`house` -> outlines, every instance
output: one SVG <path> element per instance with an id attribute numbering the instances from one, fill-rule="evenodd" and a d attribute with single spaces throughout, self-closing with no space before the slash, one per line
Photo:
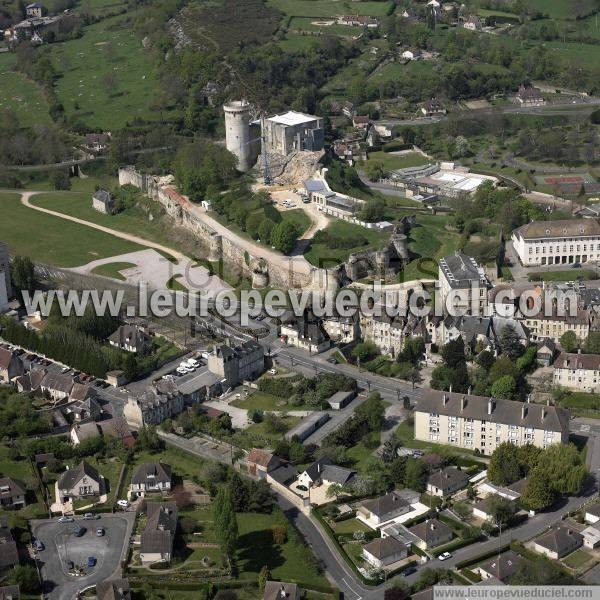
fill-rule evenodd
<path id="1" fill-rule="evenodd" d="M 135 440 L 125 419 L 118 417 L 113 417 L 99 421 L 90 421 L 83 423 L 76 423 L 71 427 L 70 436 L 73 444 L 76 445 L 86 440 L 100 436 L 105 437 L 114 437 L 118 439 L 128 448 L 132 448 L 135 443 Z"/>
<path id="2" fill-rule="evenodd" d="M 265 478 L 267 474 L 282 466 L 282 460 L 275 455 L 264 450 L 256 448 L 253 448 L 246 457 L 246 465 L 250 474 L 261 478 Z"/>
<path id="3" fill-rule="evenodd" d="M 211 372 L 226 380 L 227 385 L 234 386 L 241 382 L 253 380 L 260 376 L 265 370 L 264 361 L 264 347 L 252 340 L 241 343 L 235 347 L 228 344 L 223 344 L 219 346 L 215 345 L 213 352 L 208 356 L 208 367 Z"/>
<path id="4" fill-rule="evenodd" d="M 491 521 L 495 518 L 492 512 L 492 507 L 493 505 L 492 500 L 493 496 L 492 496 L 477 500 L 473 505 L 472 511 L 474 517 L 487 521 Z M 512 511 L 515 512 L 515 507 L 511 504 Z"/>
<path id="5" fill-rule="evenodd" d="M 586 548 L 593 549 L 597 548 L 600 544 L 600 531 L 594 526 L 589 526 L 580 532 L 584 539 L 583 544 Z"/>
<path id="6" fill-rule="evenodd" d="M 356 396 L 356 390 L 352 390 L 350 391 L 339 391 L 329 398 L 327 402 L 333 410 L 340 410 L 349 404 Z"/>
<path id="7" fill-rule="evenodd" d="M 414 410 L 415 430 L 415 439 L 471 449 L 478 449 L 482 454 L 491 455 L 498 445 L 505 442 L 521 445 L 530 443 L 540 448 L 544 448 L 554 443 L 568 443 L 570 414 L 568 410 L 555 406 L 487 397 L 425 389 Z"/>
<path id="8" fill-rule="evenodd" d="M 366 500 L 359 504 L 357 511 L 357 518 L 374 529 L 375 529 L 384 523 L 409 512 L 411 509 L 410 503 L 400 494 L 395 490 L 385 495 L 371 500 Z"/>
<path id="9" fill-rule="evenodd" d="M 133 496 L 142 497 L 147 493 L 156 492 L 166 492 L 171 490 L 172 473 L 170 465 L 159 462 L 146 462 L 137 466 L 133 472 L 129 489 Z"/>
<path id="10" fill-rule="evenodd" d="M 170 381 L 161 380 L 157 386 L 147 388 L 145 392 L 138 397 L 131 396 L 123 409 L 123 414 L 129 424 L 134 427 L 142 427 L 145 425 L 158 425 L 165 420 L 181 413 L 184 408 L 184 399 L 174 382 Z"/>
<path id="11" fill-rule="evenodd" d="M 557 350 L 556 344 L 551 339 L 544 339 L 538 348 L 536 355 L 536 359 L 542 366 L 547 367 L 553 363 Z"/>
<path id="12" fill-rule="evenodd" d="M 24 483 L 9 477 L 2 477 L 0 480 L 0 507 L 5 508 L 22 508 L 26 506 L 26 489 Z"/>
<path id="13" fill-rule="evenodd" d="M 82 384 L 75 382 L 70 394 L 69 401 L 73 403 L 68 406 L 68 412 L 74 416 L 75 422 L 81 423 L 92 420 L 96 420 L 102 415 L 102 409 L 97 399 L 95 388 L 88 384 Z"/>
<path id="14" fill-rule="evenodd" d="M 583 545 L 583 536 L 579 533 L 570 528 L 560 525 L 558 525 L 534 540 L 534 550 L 539 553 L 551 559 L 557 560 L 569 554 Z"/>
<path id="15" fill-rule="evenodd" d="M 483 29 L 483 22 L 481 18 L 475 15 L 471 15 L 463 24 L 463 28 L 472 31 L 479 31 Z"/>
<path id="16" fill-rule="evenodd" d="M 327 422 L 331 418 L 328 412 L 321 411 L 315 411 L 302 419 L 297 425 L 293 427 L 284 434 L 284 438 L 288 440 L 296 438 L 301 442 L 306 441 L 310 436 Z"/>
<path id="17" fill-rule="evenodd" d="M 67 469 L 59 478 L 56 484 L 56 490 L 59 495 L 57 502 L 65 503 L 71 500 L 91 496 L 98 496 L 104 488 L 104 482 L 99 472 L 85 461 L 83 461 L 78 465 L 71 469 Z"/>
<path id="18" fill-rule="evenodd" d="M 486 580 L 495 578 L 503 582 L 515 574 L 524 561 L 524 559 L 511 550 L 509 550 L 486 561 L 473 570 L 481 576 L 482 580 Z"/>
<path id="19" fill-rule="evenodd" d="M 592 524 L 598 523 L 600 520 L 600 503 L 596 503 L 591 505 L 586 508 L 585 517 L 585 522 Z"/>
<path id="20" fill-rule="evenodd" d="M 432 98 L 424 103 L 420 110 L 421 114 L 428 117 L 433 116 L 445 115 L 447 111 L 443 104 L 436 98 Z"/>
<path id="21" fill-rule="evenodd" d="M 592 354 L 584 354 L 580 352 L 574 353 L 561 352 L 554 363 L 554 368 L 553 381 L 554 385 L 578 391 L 588 392 L 594 394 L 600 390 L 600 355 Z"/>
<path id="22" fill-rule="evenodd" d="M 561 336 L 568 331 L 573 331 L 580 342 L 584 342 L 587 338 L 590 330 L 591 321 L 594 316 L 593 311 L 577 308 L 572 311 L 567 308 L 565 311 L 551 310 L 544 310 L 543 306 L 537 314 L 530 315 L 526 315 L 523 320 L 524 324 L 530 332 L 530 339 L 535 342 L 548 339 L 552 340 L 555 344 L 559 344 Z"/>
<path id="23" fill-rule="evenodd" d="M 434 518 L 412 526 L 408 531 L 418 539 L 417 544 L 421 549 L 433 548 L 446 543 L 452 540 L 453 534 L 451 528 L 439 520 Z"/>
<path id="24" fill-rule="evenodd" d="M 40 390 L 42 382 L 47 372 L 45 369 L 31 369 L 30 371 L 16 378 L 15 381 L 19 393 L 34 393 Z"/>
<path id="25" fill-rule="evenodd" d="M 533 86 L 526 86 L 522 85 L 518 91 L 515 98 L 516 102 L 524 106 L 542 106 L 546 104 L 546 101 L 540 89 Z"/>
<path id="26" fill-rule="evenodd" d="M 352 102 L 346 101 L 343 104 L 342 109 L 342 113 L 347 117 L 351 119 L 354 117 L 355 113 L 355 108 Z"/>
<path id="27" fill-rule="evenodd" d="M 354 27 L 354 26 L 359 27 L 376 28 L 379 24 L 378 20 L 374 17 L 362 15 L 341 15 L 336 18 L 337 23 L 341 25 L 349 26 Z"/>
<path id="28" fill-rule="evenodd" d="M 141 355 L 147 353 L 151 346 L 151 340 L 149 336 L 134 325 L 124 324 L 119 327 L 114 333 L 109 336 L 108 341 L 110 345 L 126 351 Z"/>
<path id="29" fill-rule="evenodd" d="M 413 60 L 418 60 L 421 56 L 421 52 L 420 50 L 415 48 L 410 48 L 412 49 L 407 49 L 401 52 L 401 58 L 408 61 Z"/>
<path id="30" fill-rule="evenodd" d="M 44 8 L 42 4 L 38 2 L 34 2 L 26 6 L 26 18 L 42 18 L 44 15 Z"/>
<path id="31" fill-rule="evenodd" d="M 20 593 L 19 586 L 13 585 L 7 586 L 0 586 L 0 600 L 20 600 Z"/>
<path id="32" fill-rule="evenodd" d="M 176 533 L 178 514 L 177 506 L 175 502 L 147 502 L 147 521 L 146 526 L 140 537 L 140 558 L 142 565 L 145 565 L 158 562 L 170 562 L 172 555 L 174 538 Z"/>
<path id="33" fill-rule="evenodd" d="M 408 555 L 408 550 L 405 544 L 393 537 L 387 537 L 385 538 L 378 538 L 365 545 L 362 550 L 362 557 L 373 566 L 379 569 L 383 568 L 407 557 Z"/>
<path id="34" fill-rule="evenodd" d="M 329 485 L 333 484 L 346 485 L 356 475 L 356 471 L 332 464 L 330 460 L 323 457 L 314 462 L 301 473 L 298 477 L 298 483 L 308 488 L 320 484 Z"/>
<path id="35" fill-rule="evenodd" d="M 468 477 L 464 472 L 452 467 L 447 467 L 429 475 L 427 482 L 427 493 L 435 496 L 444 497 L 449 496 L 468 485 Z"/>
<path id="36" fill-rule="evenodd" d="M 486 481 L 479 486 L 479 491 L 488 494 L 496 495 L 511 501 L 519 500 L 527 481 L 526 477 L 506 486 L 497 486 L 488 481 Z"/>
<path id="37" fill-rule="evenodd" d="M 19 559 L 18 549 L 8 524 L 8 517 L 4 515 L 0 514 L 0 569 L 4 569 L 19 564 Z"/>
<path id="38" fill-rule="evenodd" d="M 130 585 L 128 579 L 113 579 L 108 581 L 103 581 L 96 584 L 96 592 L 97 600 L 131 600 L 131 594 Z"/>
<path id="39" fill-rule="evenodd" d="M 107 149 L 111 138 L 110 134 L 106 133 L 89 133 L 85 135 L 84 146 L 86 150 L 93 152 L 101 152 Z"/>
<path id="40" fill-rule="evenodd" d="M 97 189 L 94 193 L 92 197 L 92 208 L 95 210 L 104 214 L 113 214 L 115 211 L 115 200 L 113 195 L 108 191 L 101 189 Z"/>
<path id="41" fill-rule="evenodd" d="M 522 265 L 527 266 L 562 265 L 571 265 L 578 263 L 594 262 L 600 259 L 600 222 L 594 219 L 571 219 L 573 220 L 537 221 L 528 223 L 514 230 L 511 237 L 514 249 Z"/>
<path id="42" fill-rule="evenodd" d="M 276 581 L 266 581 L 265 588 L 263 596 L 263 600 L 300 600 L 301 596 L 300 590 L 296 584 Z"/>
<path id="43" fill-rule="evenodd" d="M 310 353 L 317 354 L 327 349 L 331 346 L 331 340 L 324 327 L 321 320 L 314 316 L 313 312 L 307 309 L 302 316 L 293 318 L 286 322 L 281 324 L 280 331 L 281 339 L 289 345 L 306 350 Z"/>
<path id="44" fill-rule="evenodd" d="M 48 372 L 42 380 L 40 388 L 44 394 L 48 395 L 55 401 L 67 399 L 70 395 L 74 385 L 74 380 L 71 375 L 54 372 Z"/>
<path id="45" fill-rule="evenodd" d="M 352 123 L 354 128 L 361 129 L 365 129 L 369 126 L 370 120 L 371 119 L 367 116 L 363 116 L 357 115 L 352 118 Z"/>
<path id="46" fill-rule="evenodd" d="M 0 383 L 9 383 L 24 373 L 24 366 L 22 360 L 15 352 L 5 348 L 0 348 Z"/>

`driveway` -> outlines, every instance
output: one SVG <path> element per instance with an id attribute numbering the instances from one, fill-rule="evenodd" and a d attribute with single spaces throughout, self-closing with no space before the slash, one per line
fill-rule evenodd
<path id="1" fill-rule="evenodd" d="M 83 589 L 104 581 L 121 576 L 121 561 L 126 555 L 135 519 L 135 513 L 128 512 L 115 515 L 107 514 L 96 520 L 85 521 L 79 517 L 74 523 L 59 523 L 57 519 L 31 521 L 31 528 L 34 538 L 43 542 L 46 549 L 38 554 L 38 558 L 46 597 L 52 600 L 71 600 Z M 69 574 L 67 561 L 72 561 L 75 565 L 83 568 L 83 575 Z M 82 536 L 76 537 L 73 533 L 74 525 L 82 525 L 86 530 Z M 97 565 L 90 569 L 86 567 L 90 556 L 97 558 Z M 96 531 L 98 527 L 104 527 L 105 535 L 98 538 Z"/>

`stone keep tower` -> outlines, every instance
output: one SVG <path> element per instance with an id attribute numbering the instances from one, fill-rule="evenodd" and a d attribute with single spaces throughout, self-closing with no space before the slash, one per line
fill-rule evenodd
<path id="1" fill-rule="evenodd" d="M 251 169 L 256 159 L 254 148 L 252 142 L 250 120 L 251 120 L 250 105 L 246 100 L 228 102 L 223 107 L 225 119 L 226 139 L 226 148 L 238 158 L 238 170 L 244 172 Z"/>

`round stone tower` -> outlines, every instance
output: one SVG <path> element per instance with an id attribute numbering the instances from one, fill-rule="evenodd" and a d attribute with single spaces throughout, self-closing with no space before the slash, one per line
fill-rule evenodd
<path id="1" fill-rule="evenodd" d="M 253 164 L 253 150 L 251 142 L 251 133 L 250 122 L 251 118 L 250 109 L 250 104 L 245 100 L 228 102 L 223 107 L 225 119 L 226 141 L 227 150 L 234 154 L 238 159 L 238 170 L 244 172 L 252 168 Z"/>
<path id="2" fill-rule="evenodd" d="M 396 250 L 397 254 L 401 258 L 405 261 L 409 261 L 410 257 L 410 254 L 408 246 L 408 236 L 404 234 L 396 233 L 391 236 L 390 241 Z"/>

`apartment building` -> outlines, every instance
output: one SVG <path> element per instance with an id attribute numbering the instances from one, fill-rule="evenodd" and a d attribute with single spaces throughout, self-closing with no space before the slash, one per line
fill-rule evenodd
<path id="1" fill-rule="evenodd" d="M 214 351 L 209 355 L 208 362 L 208 367 L 211 372 L 220 376 L 226 380 L 228 385 L 233 386 L 247 380 L 252 380 L 261 375 L 264 371 L 264 348 L 256 342 L 252 341 L 246 341 L 234 347 L 226 344 L 215 346 Z"/>
<path id="2" fill-rule="evenodd" d="M 513 232 L 512 237 L 513 246 L 523 266 L 534 266 L 583 263 L 600 260 L 600 223 L 595 219 L 578 219 L 576 220 L 563 220 L 529 223 L 518 228 Z"/>
<path id="3" fill-rule="evenodd" d="M 464 394 L 425 389 L 423 396 L 418 402 L 414 412 L 415 424 L 415 439 L 450 445 L 473 450 L 478 449 L 482 454 L 490 455 L 500 443 L 508 442 L 519 446 L 529 443 L 541 448 L 557 443 L 567 443 L 569 428 L 569 411 L 558 407 Z"/>
<path id="4" fill-rule="evenodd" d="M 182 412 L 184 408 L 184 397 L 173 383 L 162 380 L 159 382 L 162 386 L 151 387 L 138 397 L 129 397 L 128 401 L 123 408 L 123 414 L 128 424 L 134 427 L 142 427 L 148 425 L 158 425 L 168 418 L 176 416 Z"/>
<path id="5" fill-rule="evenodd" d="M 475 259 L 460 252 L 455 253 L 441 259 L 439 265 L 439 276 L 440 296 L 446 311 L 449 304 L 453 308 L 454 314 L 483 314 L 487 304 L 487 296 L 488 290 L 491 286 L 483 268 L 477 263 Z"/>
<path id="6" fill-rule="evenodd" d="M 584 392 L 597 393 L 600 391 L 600 355 L 592 354 L 573 353 L 561 352 L 554 364 L 554 370 L 553 381 L 555 385 Z"/>
<path id="7" fill-rule="evenodd" d="M 575 314 L 570 314 L 569 310 L 564 311 L 564 315 L 555 310 L 548 311 L 547 315 L 542 306 L 542 308 L 538 314 L 531 316 L 525 316 L 522 321 L 530 332 L 530 340 L 534 342 L 549 339 L 558 344 L 561 337 L 566 331 L 573 331 L 579 341 L 583 342 L 587 339 L 590 329 L 591 312 L 585 309 L 578 308 Z"/>

